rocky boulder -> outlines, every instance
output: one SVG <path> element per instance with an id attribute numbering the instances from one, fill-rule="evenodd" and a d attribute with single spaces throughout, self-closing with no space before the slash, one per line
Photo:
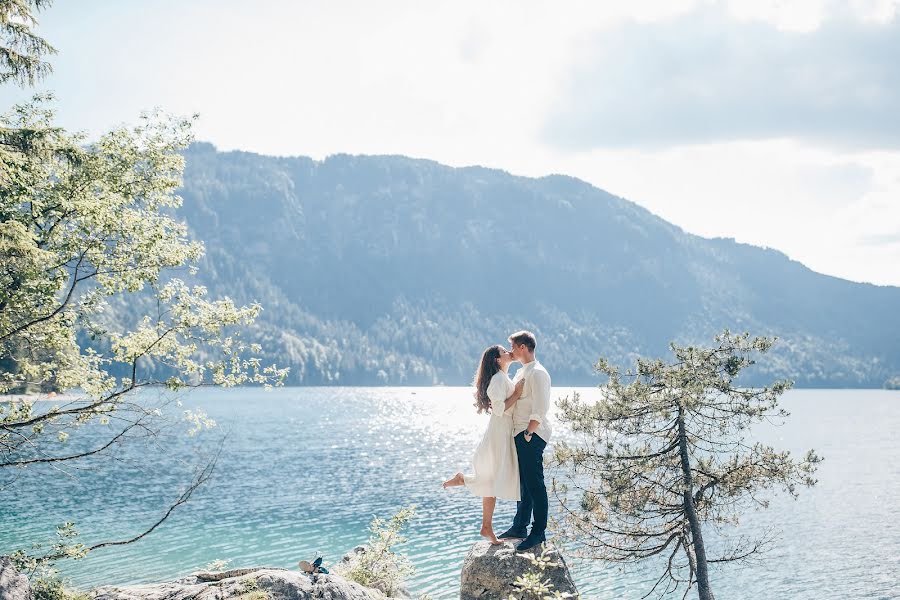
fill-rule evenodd
<path id="1" fill-rule="evenodd" d="M 28 581 L 28 577 L 20 573 L 8 556 L 0 556 L 0 600 L 31 600 L 31 585 Z"/>
<path id="2" fill-rule="evenodd" d="M 31 600 L 31 588 L 27 576 L 19 573 L 12 561 L 9 557 L 3 556 L 0 559 L 0 600 Z"/>
<path id="3" fill-rule="evenodd" d="M 106 586 L 94 589 L 91 594 L 94 600 L 224 600 L 232 598 L 246 600 L 371 600 L 382 596 L 377 592 L 334 574 L 307 574 L 302 572 L 271 568 L 242 568 L 220 572 L 196 573 L 188 577 L 167 583 L 119 586 Z"/>
<path id="4" fill-rule="evenodd" d="M 544 553 L 544 557 L 550 559 L 550 564 L 544 571 L 542 579 L 548 579 L 552 590 L 571 594 L 573 598 L 577 596 L 577 591 L 563 557 L 549 542 L 545 542 L 527 553 L 517 553 L 513 542 L 505 542 L 499 545 L 493 545 L 486 541 L 479 541 L 474 544 L 464 560 L 461 577 L 460 600 L 494 600 L 507 597 L 511 594 L 517 595 L 518 590 L 514 584 L 517 578 L 530 572 L 539 571 L 538 567 L 533 564 L 528 555 Z"/>

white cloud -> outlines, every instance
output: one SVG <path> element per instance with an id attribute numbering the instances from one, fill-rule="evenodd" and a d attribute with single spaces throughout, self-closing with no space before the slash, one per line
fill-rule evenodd
<path id="1" fill-rule="evenodd" d="M 232 0 L 160 0 L 152 5 L 85 0 L 78 3 L 58 3 L 42 14 L 43 32 L 60 50 L 48 87 L 58 90 L 63 124 L 95 134 L 123 121 L 134 121 L 140 110 L 159 105 L 175 113 L 201 113 L 198 136 L 220 146 L 281 155 L 302 154 L 320 158 L 333 153 L 393 153 L 430 158 L 454 165 L 482 164 L 536 177 L 552 171 L 574 175 L 644 205 L 687 230 L 709 236 L 718 235 L 775 247 L 823 272 L 853 279 L 900 285 L 900 246 L 890 242 L 900 223 L 896 200 L 900 195 L 900 165 L 895 151 L 869 152 L 818 147 L 815 143 L 775 139 L 737 141 L 733 134 L 687 147 L 679 137 L 669 148 L 596 149 L 591 142 L 576 150 L 548 146 L 540 138 L 548 113 L 559 107 L 559 92 L 569 76 L 596 47 L 592 41 L 598 31 L 632 31 L 643 43 L 654 44 L 646 35 L 681 20 L 687 29 L 673 32 L 673 37 L 691 37 L 687 15 L 716 11 L 730 31 L 746 27 L 767 31 L 772 41 L 799 34 L 819 36 L 831 20 L 849 27 L 892 22 L 898 2 L 714 2 L 695 0 L 613 3 L 580 0 L 563 3 L 531 1 L 472 2 L 264 1 L 249 3 Z M 845 62 L 851 81 L 867 76 L 858 70 L 893 66 L 856 60 Z M 642 78 L 660 64 L 621 57 Z M 714 66 L 719 57 L 714 46 L 697 58 Z M 894 136 L 896 118 L 883 129 Z M 785 137 L 771 127 L 765 135 Z"/>
<path id="2" fill-rule="evenodd" d="M 726 0 L 724 4 L 730 16 L 739 20 L 762 21 L 784 31 L 807 32 L 815 31 L 828 19 L 852 20 L 873 24 L 886 24 L 892 20 L 900 8 L 900 0 L 735 0 Z"/>
<path id="3" fill-rule="evenodd" d="M 790 137 L 842 146 L 900 148 L 900 60 L 900 18 L 886 23 L 864 23 L 857 19 L 824 19 L 814 31 L 786 31 L 755 21 L 736 20 L 722 9 L 702 9 L 654 24 L 628 23 L 598 32 L 582 61 L 573 67 L 544 129 L 546 139 L 565 148 L 660 146 L 733 140 Z M 804 28 L 819 20 L 816 11 L 798 11 L 790 17 L 804 17 Z"/>

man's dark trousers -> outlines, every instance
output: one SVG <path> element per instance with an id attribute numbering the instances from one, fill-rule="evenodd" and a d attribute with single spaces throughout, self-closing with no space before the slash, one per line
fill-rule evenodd
<path id="1" fill-rule="evenodd" d="M 532 525 L 532 534 L 543 534 L 547 528 L 548 510 L 548 497 L 544 480 L 543 469 L 543 452 L 546 446 L 546 442 L 536 434 L 532 434 L 530 442 L 525 441 L 524 430 L 514 437 L 518 458 L 521 500 L 517 504 L 517 510 L 513 523 L 513 529 L 525 531 L 533 511 L 534 521 Z"/>

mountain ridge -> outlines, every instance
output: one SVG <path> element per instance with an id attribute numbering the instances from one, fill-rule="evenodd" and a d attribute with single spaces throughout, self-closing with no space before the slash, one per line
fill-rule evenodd
<path id="1" fill-rule="evenodd" d="M 601 356 L 629 365 L 636 355 L 664 356 L 669 341 L 705 343 L 725 327 L 782 337 L 774 352 L 757 366 L 756 381 L 785 376 L 805 386 L 878 387 L 900 372 L 900 324 L 892 309 L 900 304 L 900 288 L 848 281 L 815 272 L 779 251 L 721 237 L 705 238 L 688 232 L 630 201 L 563 173 L 531 178 L 480 166 L 454 167 L 399 155 L 333 155 L 319 161 L 306 157 L 272 157 L 245 151 L 220 152 L 204 141 L 187 148 L 182 207 L 176 213 L 208 248 L 198 279 L 216 293 L 244 302 L 259 300 L 265 308 L 257 331 L 278 363 L 294 366 L 291 384 L 468 384 L 483 346 L 502 342 L 513 329 L 532 328 L 539 336 L 539 354 L 559 384 L 597 383 L 590 366 Z"/>

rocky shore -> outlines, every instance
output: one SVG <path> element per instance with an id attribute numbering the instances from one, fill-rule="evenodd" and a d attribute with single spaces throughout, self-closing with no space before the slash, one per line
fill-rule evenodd
<path id="1" fill-rule="evenodd" d="M 198 572 L 170 582 L 119 586 L 99 586 L 85 594 L 93 600 L 368 600 L 387 598 L 380 590 L 366 587 L 333 573 L 308 574 L 297 570 L 267 567 L 249 567 L 220 571 Z M 562 556 L 555 548 L 545 543 L 546 551 L 543 556 L 547 561 L 542 572 L 526 554 L 518 554 L 511 542 L 493 546 L 485 540 L 474 544 L 465 558 L 461 573 L 459 596 L 460 600 L 501 600 L 512 594 L 519 596 L 515 581 L 532 573 L 540 573 L 540 579 L 548 581 L 551 589 L 577 598 L 577 590 Z M 17 572 L 8 557 L 0 557 L 0 600 L 33 600 L 28 579 Z M 406 598 L 412 597 L 404 593 L 393 597 Z"/>
<path id="2" fill-rule="evenodd" d="M 299 571 L 265 567 L 251 567 L 215 572 L 200 572 L 169 582 L 120 586 L 102 586 L 92 589 L 87 595 L 94 600 L 224 600 L 228 599 L 245 600 L 369 600 L 386 597 L 376 590 L 365 587 L 334 574 L 307 574 Z M 25 577 L 11 572 L 7 578 L 8 565 L 4 565 L 0 575 L 0 600 L 31 600 L 30 588 Z M 2 585 L 7 581 L 15 581 L 15 585 L 8 587 Z"/>
<path id="3" fill-rule="evenodd" d="M 308 574 L 297 571 L 269 568 L 249 568 L 245 569 L 233 569 L 223 572 L 199 573 L 168 583 L 114 587 L 98 587 L 90 593 L 94 600 L 221 600 L 233 598 L 243 600 L 370 600 L 383 597 L 380 593 L 333 574 Z"/>

